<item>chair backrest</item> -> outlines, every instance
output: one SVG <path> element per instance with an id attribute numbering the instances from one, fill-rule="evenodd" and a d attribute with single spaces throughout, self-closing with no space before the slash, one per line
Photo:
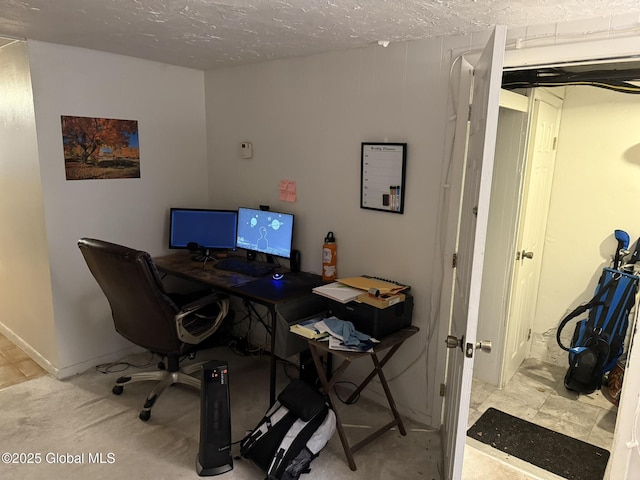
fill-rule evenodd
<path id="1" fill-rule="evenodd" d="M 175 318 L 178 308 L 166 294 L 152 259 L 148 253 L 104 241 L 88 238 L 79 239 L 78 245 L 90 270 L 109 302 L 116 331 L 130 341 L 151 351 L 164 355 L 179 353 L 184 344 L 178 338 Z"/>

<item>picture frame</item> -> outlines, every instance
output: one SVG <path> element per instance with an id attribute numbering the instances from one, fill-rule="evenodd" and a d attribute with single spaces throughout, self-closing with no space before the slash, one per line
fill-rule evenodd
<path id="1" fill-rule="evenodd" d="M 140 178 L 140 155 L 138 125 L 138 120 L 130 120 L 61 115 L 61 124 L 64 164 L 66 180 L 75 180 L 135 179 Z"/>
<path id="2" fill-rule="evenodd" d="M 361 143 L 361 187 L 360 208 L 400 214 L 404 213 L 407 143 L 386 143 L 365 142 Z"/>

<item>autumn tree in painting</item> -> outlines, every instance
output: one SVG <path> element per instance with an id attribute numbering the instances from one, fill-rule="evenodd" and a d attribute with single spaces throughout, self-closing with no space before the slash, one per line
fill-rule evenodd
<path id="1" fill-rule="evenodd" d="M 137 132 L 137 120 L 122 120 L 101 118 L 62 116 L 62 129 L 65 158 L 80 157 L 81 162 L 95 164 L 101 148 L 108 148 L 114 151 L 119 150 L 128 150 L 130 137 Z"/>
<path id="2" fill-rule="evenodd" d="M 134 178 L 140 178 L 140 158 L 138 132 L 138 122 L 134 120 L 65 116 L 61 116 L 65 171 L 67 180 L 117 179 Z"/>

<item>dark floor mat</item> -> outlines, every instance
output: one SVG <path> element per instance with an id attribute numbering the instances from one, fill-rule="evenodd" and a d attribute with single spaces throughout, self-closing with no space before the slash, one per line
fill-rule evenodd
<path id="1" fill-rule="evenodd" d="M 467 432 L 468 436 L 513 456 L 570 480 L 602 480 L 610 454 L 607 450 L 595 446 L 523 420 L 490 407 Z"/>

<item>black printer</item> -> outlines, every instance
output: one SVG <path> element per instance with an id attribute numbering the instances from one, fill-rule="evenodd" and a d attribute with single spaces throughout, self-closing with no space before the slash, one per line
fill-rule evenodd
<path id="1" fill-rule="evenodd" d="M 328 300 L 328 316 L 334 316 L 342 320 L 348 321 L 352 322 L 356 330 L 369 335 L 374 338 L 379 339 L 394 332 L 411 325 L 412 314 L 413 310 L 413 298 L 411 294 L 405 293 L 405 300 L 396 304 L 383 309 L 364 303 L 355 300 L 344 304 L 334 300 Z"/>

